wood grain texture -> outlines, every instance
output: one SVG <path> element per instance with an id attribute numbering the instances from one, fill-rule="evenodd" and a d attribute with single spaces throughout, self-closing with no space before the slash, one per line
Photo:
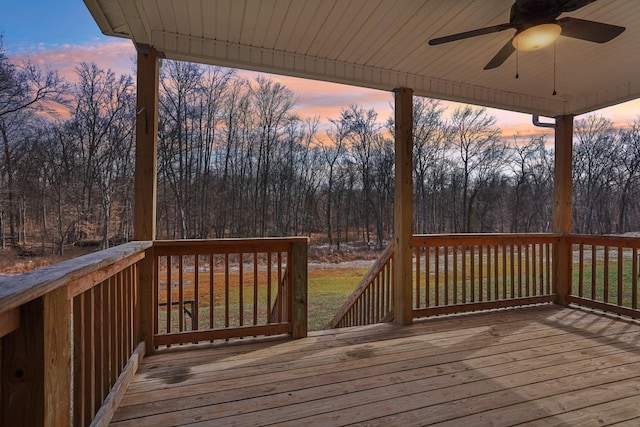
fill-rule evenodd
<path id="1" fill-rule="evenodd" d="M 125 367 L 107 396 L 92 422 L 92 427 L 101 427 L 109 425 L 114 415 L 116 410 L 123 398 L 129 385 L 132 380 L 145 353 L 145 343 L 141 342 L 133 352 L 128 361 Z"/>
<path id="2" fill-rule="evenodd" d="M 308 324 L 307 312 L 308 304 L 308 242 L 297 242 L 291 244 L 291 268 L 290 272 L 291 278 L 291 307 L 292 338 L 302 338 L 307 336 Z"/>
<path id="3" fill-rule="evenodd" d="M 563 305 L 568 304 L 567 298 L 570 292 L 572 259 L 571 245 L 566 238 L 572 231 L 572 170 L 573 116 L 566 115 L 556 118 L 555 138 L 554 181 L 553 226 L 553 231 L 562 235 L 554 252 L 553 261 L 554 290 L 556 295 L 556 303 Z"/>
<path id="4" fill-rule="evenodd" d="M 143 241 L 137 241 L 124 244 L 105 250 L 89 254 L 66 261 L 48 266 L 22 274 L 0 278 L 0 312 L 8 311 L 21 306 L 58 288 L 101 270 L 119 261 L 142 252 L 151 246 L 153 242 Z"/>
<path id="5" fill-rule="evenodd" d="M 147 53 L 139 52 L 137 56 L 137 92 L 136 139 L 134 199 L 134 240 L 154 240 L 156 236 L 157 167 L 158 104 L 159 96 L 159 66 L 157 50 L 151 48 Z"/>
<path id="6" fill-rule="evenodd" d="M 598 425 L 625 422 L 640 417 L 639 399 L 640 363 L 639 324 L 575 309 L 549 305 L 417 321 L 409 327 L 386 324 L 313 332 L 301 340 L 251 340 L 244 344 L 169 349 L 144 359 L 113 419 L 113 426 L 231 425 L 339 426 L 353 424 L 381 426 L 438 424 L 447 425 Z"/>
<path id="7" fill-rule="evenodd" d="M 394 322 L 403 325 L 409 325 L 413 322 L 412 309 L 412 248 L 411 244 L 413 228 L 413 178 L 412 174 L 413 166 L 413 90 L 408 88 L 399 88 L 394 91 L 395 95 L 395 183 L 394 216 L 394 237 L 396 246 L 394 261 L 393 293 L 394 297 Z"/>
<path id="8" fill-rule="evenodd" d="M 16 330 L 20 327 L 20 310 L 16 308 L 0 313 L 0 338 Z"/>
<path id="9" fill-rule="evenodd" d="M 13 426 L 45 426 L 70 425 L 70 401 L 69 397 L 70 383 L 70 302 L 67 298 L 67 289 L 62 287 L 33 300 L 21 308 L 21 327 L 3 338 L 1 362 L 2 388 L 0 406 L 0 425 Z"/>

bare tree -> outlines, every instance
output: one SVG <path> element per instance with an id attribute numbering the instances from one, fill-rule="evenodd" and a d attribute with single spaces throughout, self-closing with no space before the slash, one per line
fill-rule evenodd
<path id="1" fill-rule="evenodd" d="M 619 163 L 616 135 L 611 121 L 601 116 L 590 115 L 583 119 L 576 120 L 575 131 L 576 140 L 573 159 L 574 207 L 575 223 L 581 233 L 609 233 L 611 228 L 611 218 L 604 218 L 611 215 L 610 207 L 614 205 L 609 198 L 612 192 L 613 178 L 615 170 Z"/>
<path id="2" fill-rule="evenodd" d="M 512 196 L 512 201 L 510 205 L 510 231 L 514 233 L 521 232 L 530 232 L 534 230 L 544 230 L 550 221 L 550 211 L 553 177 L 553 164 L 551 155 L 545 147 L 545 137 L 534 137 L 525 143 L 518 141 L 517 136 L 509 147 L 511 154 L 507 159 L 512 178 L 511 190 Z M 539 218 L 536 225 L 535 217 Z"/>
<path id="3" fill-rule="evenodd" d="M 462 177 L 462 207 L 464 232 L 472 232 L 472 214 L 474 203 L 480 189 L 491 177 L 496 169 L 502 164 L 505 147 L 500 138 L 500 130 L 496 125 L 496 118 L 488 114 L 487 109 L 466 106 L 457 108 L 451 117 L 450 134 L 451 142 L 456 152 L 461 165 Z"/>
<path id="4" fill-rule="evenodd" d="M 344 155 L 346 148 L 346 139 L 348 132 L 346 124 L 338 120 L 330 119 L 330 123 L 334 126 L 325 132 L 329 141 L 322 146 L 322 152 L 327 170 L 326 175 L 326 188 L 325 217 L 327 238 L 329 245 L 333 245 L 333 219 L 332 210 L 334 203 L 335 182 L 338 174 L 337 170 Z M 338 240 L 338 249 L 339 247 L 339 238 Z"/>
<path id="5" fill-rule="evenodd" d="M 114 202 L 114 196 L 121 192 L 123 183 L 132 178 L 132 157 L 135 105 L 133 82 L 131 76 L 127 75 L 116 76 L 112 71 L 98 68 L 96 64 L 83 63 L 77 68 L 78 80 L 75 91 L 75 109 L 72 121 L 73 136 L 77 144 L 82 161 L 82 203 L 78 225 L 101 224 L 101 247 L 108 248 L 111 232 L 112 210 Z M 100 204 L 100 221 L 94 216 L 96 211 L 93 203 Z M 80 237 L 85 237 L 82 231 Z"/>
<path id="6" fill-rule="evenodd" d="M 15 172 L 14 165 L 16 161 L 13 157 L 18 151 L 12 138 L 19 134 L 14 127 L 18 122 L 20 127 L 28 120 L 29 115 L 37 111 L 51 112 L 54 105 L 65 103 L 64 94 L 68 86 L 54 71 L 42 72 L 39 68 L 27 61 L 19 65 L 14 64 L 6 55 L 2 38 L 0 34 L 0 134 L 3 147 L 3 165 L 1 171 L 6 187 L 6 201 L 0 203 L 3 218 L 6 210 L 10 229 L 10 239 L 14 244 L 17 240 L 16 231 L 16 184 L 14 178 Z M 4 248 L 5 239 L 1 239 Z"/>
<path id="7" fill-rule="evenodd" d="M 631 230 L 631 225 L 629 219 L 629 210 L 635 205 L 633 201 L 638 199 L 640 192 L 640 117 L 638 117 L 629 127 L 620 131 L 619 139 L 620 149 L 618 157 L 618 165 L 617 184 L 619 197 L 618 216 L 618 224 L 617 229 L 618 233 L 623 233 Z"/>

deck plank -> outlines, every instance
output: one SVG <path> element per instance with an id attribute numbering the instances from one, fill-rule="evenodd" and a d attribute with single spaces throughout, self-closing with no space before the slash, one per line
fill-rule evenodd
<path id="1" fill-rule="evenodd" d="M 423 425 L 439 423 L 443 425 L 511 425 L 521 423 L 536 425 L 604 425 L 629 422 L 640 417 L 640 395 L 640 324 L 576 309 L 546 306 L 425 320 L 408 327 L 381 325 L 316 332 L 301 340 L 252 340 L 242 345 L 217 345 L 182 351 L 170 350 L 144 359 L 113 420 L 113 426 L 228 425 Z"/>

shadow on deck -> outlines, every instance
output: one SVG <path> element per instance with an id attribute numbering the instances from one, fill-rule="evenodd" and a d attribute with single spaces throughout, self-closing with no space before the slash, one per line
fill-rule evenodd
<path id="1" fill-rule="evenodd" d="M 334 426 L 356 424 L 373 426 L 452 425 L 605 425 L 622 422 L 638 426 L 640 416 L 640 324 L 578 309 L 542 305 L 533 307 L 422 320 L 409 327 L 381 324 L 309 333 L 309 337 L 298 340 L 280 339 L 245 340 L 242 344 L 224 344 L 167 349 L 145 358 L 112 421 L 113 426 L 228 425 L 303 425 Z"/>

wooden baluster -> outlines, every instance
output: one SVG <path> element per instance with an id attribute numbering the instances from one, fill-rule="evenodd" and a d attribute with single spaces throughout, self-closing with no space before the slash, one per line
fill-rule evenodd
<path id="1" fill-rule="evenodd" d="M 638 250 L 634 247 L 632 251 L 632 274 L 631 272 L 632 280 L 632 303 L 631 305 L 633 309 L 638 309 L 638 276 L 640 273 L 638 270 Z"/>
<path id="2" fill-rule="evenodd" d="M 191 330 L 199 330 L 199 322 L 200 300 L 200 255 L 196 254 L 194 257 L 194 303 L 192 309 Z"/>
<path id="3" fill-rule="evenodd" d="M 225 280 L 224 289 L 225 287 L 224 311 L 225 327 L 229 327 L 230 323 L 230 315 L 229 311 L 230 307 L 230 300 L 229 302 L 230 294 L 230 287 L 229 278 L 230 280 L 229 254 L 225 252 L 224 263 L 224 272 Z"/>
<path id="4" fill-rule="evenodd" d="M 623 249 L 620 245 L 618 248 L 618 256 L 617 287 L 617 304 L 622 307 L 623 303 Z"/>
<path id="5" fill-rule="evenodd" d="M 253 325 L 258 325 L 258 255 L 255 250 L 253 253 Z"/>
<path id="6" fill-rule="evenodd" d="M 597 255 L 597 248 L 595 244 L 594 244 L 590 246 L 592 247 L 591 261 L 591 298 L 592 300 L 596 300 L 596 279 L 597 273 L 596 275 Z"/>
<path id="7" fill-rule="evenodd" d="M 609 302 L 609 246 L 604 246 L 604 255 L 603 278 L 603 301 L 607 303 Z"/>
<path id="8" fill-rule="evenodd" d="M 467 251 L 466 246 L 462 246 L 461 274 L 461 278 L 462 290 L 461 288 L 462 296 L 462 303 L 467 303 L 467 265 L 466 267 L 467 259 Z"/>
<path id="9" fill-rule="evenodd" d="M 493 248 L 493 274 L 494 286 L 493 284 L 494 292 L 494 299 L 500 299 L 500 286 L 498 278 L 500 277 L 500 268 L 499 270 L 500 263 L 497 261 L 501 258 L 498 257 L 499 253 L 499 244 L 496 244 Z"/>
<path id="10" fill-rule="evenodd" d="M 215 297 L 216 297 L 214 289 L 214 279 L 215 261 L 213 253 L 210 253 L 209 256 L 209 326 L 212 330 L 215 326 Z"/>
<path id="11" fill-rule="evenodd" d="M 420 253 L 423 247 L 417 246 L 414 251 L 416 260 L 415 263 L 416 268 L 415 279 L 415 298 L 414 307 L 419 309 L 420 305 L 421 295 L 420 291 L 421 287 L 421 267 L 420 263 L 421 258 Z"/>
<path id="12" fill-rule="evenodd" d="M 517 266 L 518 274 L 518 297 L 522 297 L 523 295 L 523 284 L 522 275 L 523 271 L 522 266 L 522 245 L 518 244 L 520 245 L 517 245 L 518 267 Z"/>
<path id="13" fill-rule="evenodd" d="M 529 296 L 531 295 L 530 290 L 531 283 L 530 282 L 530 261 L 529 244 L 525 244 L 524 247 L 525 254 L 524 257 L 525 270 L 524 274 L 525 280 L 525 296 Z"/>
<path id="14" fill-rule="evenodd" d="M 486 300 L 489 301 L 491 300 L 491 288 L 492 284 L 491 277 L 492 268 L 491 251 L 491 245 L 487 245 L 486 248 L 486 289 L 485 287 L 486 295 Z"/>
<path id="15" fill-rule="evenodd" d="M 434 281 L 434 289 L 435 293 L 434 298 L 434 306 L 440 306 L 440 277 L 439 269 L 440 263 L 439 256 L 439 246 L 434 246 L 434 260 L 435 264 L 434 273 L 435 274 Z"/>
<path id="16" fill-rule="evenodd" d="M 167 304 L 166 309 L 166 332 L 168 333 L 172 332 L 171 324 L 172 310 L 172 290 L 173 288 L 171 267 L 172 261 L 172 256 L 167 256 L 167 285 L 166 300 Z"/>
<path id="17" fill-rule="evenodd" d="M 515 247 L 512 243 L 510 246 L 510 297 L 514 299 L 516 294 L 515 289 L 516 285 L 515 274 Z"/>
<path id="18" fill-rule="evenodd" d="M 458 304 L 458 256 L 457 258 L 459 248 L 457 245 L 453 247 L 453 304 Z"/>
<path id="19" fill-rule="evenodd" d="M 266 294 L 267 306 L 266 308 L 267 324 L 270 324 L 272 320 L 271 318 L 272 298 L 272 253 L 270 250 L 267 254 L 267 285 Z"/>
<path id="20" fill-rule="evenodd" d="M 507 261 L 508 245 L 504 244 L 502 246 L 502 270 L 503 268 L 502 275 L 502 297 L 503 299 L 507 299 Z"/>
<path id="21" fill-rule="evenodd" d="M 478 299 L 480 302 L 484 300 L 483 275 L 484 273 L 483 265 L 484 261 L 483 250 L 483 245 L 478 245 Z"/>
<path id="22" fill-rule="evenodd" d="M 449 272 L 448 251 L 448 247 L 444 246 L 443 250 L 444 260 L 444 305 L 448 305 L 450 303 L 449 300 L 449 279 L 448 281 Z"/>
<path id="23" fill-rule="evenodd" d="M 425 308 L 431 307 L 430 300 L 430 292 L 431 294 L 430 285 L 430 247 L 426 245 L 425 250 Z"/>
<path id="24" fill-rule="evenodd" d="M 184 256 L 179 254 L 178 259 L 178 308 L 178 331 L 180 332 L 184 331 L 184 285 L 185 287 L 184 278 Z"/>
<path id="25" fill-rule="evenodd" d="M 470 299 L 472 303 L 475 302 L 475 246 L 471 245 L 470 248 Z"/>
<path id="26" fill-rule="evenodd" d="M 244 325 L 244 261 L 244 255 L 245 254 L 241 253 L 237 255 L 238 257 L 238 282 L 239 314 L 239 325 L 242 326 Z"/>

